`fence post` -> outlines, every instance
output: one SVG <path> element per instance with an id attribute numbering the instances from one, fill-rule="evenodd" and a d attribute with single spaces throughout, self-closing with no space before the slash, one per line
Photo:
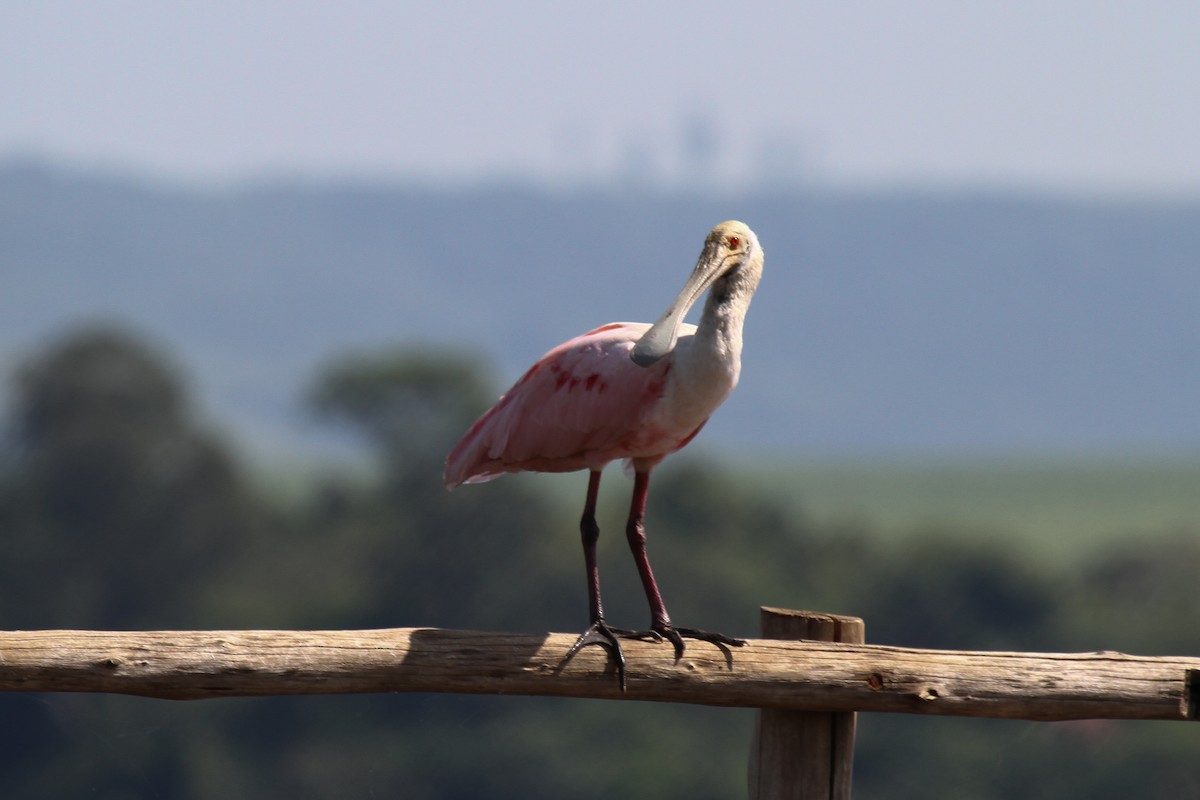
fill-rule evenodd
<path id="1" fill-rule="evenodd" d="M 748 776 L 750 800 L 850 800 L 856 714 L 852 712 L 832 713 L 804 712 L 775 709 L 760 709 L 751 751 Z M 828 614 L 763 607 L 761 611 L 761 631 L 763 638 L 787 640 L 801 639 L 864 644 L 864 624 L 862 619 Z"/>

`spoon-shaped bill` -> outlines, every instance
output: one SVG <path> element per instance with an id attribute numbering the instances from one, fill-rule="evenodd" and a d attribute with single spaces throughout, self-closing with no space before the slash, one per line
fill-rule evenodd
<path id="1" fill-rule="evenodd" d="M 697 300 L 721 274 L 725 260 L 715 248 L 706 248 L 681 291 L 665 312 L 643 335 L 634 346 L 630 354 L 631 359 L 640 366 L 648 367 L 672 351 L 676 343 L 679 327 L 688 312 Z"/>

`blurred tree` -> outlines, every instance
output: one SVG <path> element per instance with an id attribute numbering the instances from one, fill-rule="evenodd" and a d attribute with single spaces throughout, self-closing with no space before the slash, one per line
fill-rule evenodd
<path id="1" fill-rule="evenodd" d="M 197 622 L 197 601 L 215 571 L 232 559 L 254 523 L 255 510 L 225 449 L 195 424 L 180 381 L 159 355 L 129 333 L 109 328 L 93 328 L 70 334 L 18 370 L 12 420 L 7 435 L 11 475 L 6 494 L 2 561 L 4 595 L 0 599 L 0 620 L 12 626 L 101 628 L 113 626 L 164 626 Z"/>
<path id="2" fill-rule="evenodd" d="M 440 476 L 442 460 L 447 450 L 491 399 L 480 365 L 466 356 L 412 349 L 368 355 L 348 355 L 334 361 L 321 372 L 308 401 L 319 415 L 350 428 L 381 457 L 388 480 L 427 482 L 431 476 Z"/>
<path id="3" fill-rule="evenodd" d="M 224 448 L 197 423 L 181 380 L 162 356 L 132 333 L 109 327 L 94 327 L 69 333 L 26 361 L 14 375 L 13 401 L 0 444 L 0 625 L 12 628 L 137 628 L 210 627 L 214 598 L 233 565 L 241 566 L 249 544 L 268 529 L 266 517 Z M 171 713 L 145 700 L 88 695 L 15 696 L 0 698 L 0 713 L 19 748 L 3 747 L 8 756 L 0 767 L 0 796 L 188 797 L 202 782 L 203 765 L 193 761 L 197 743 L 212 735 L 220 709 L 200 710 L 188 724 L 163 729 L 160 721 Z"/>
<path id="4" fill-rule="evenodd" d="M 1196 569 L 1200 561 L 1200 526 L 1182 526 L 1172 531 L 1139 531 L 1111 549 L 1092 558 L 1083 570 L 1066 603 L 1071 615 L 1064 615 L 1061 637 L 1073 649 L 1116 649 L 1128 652 L 1172 654 L 1195 653 L 1198 649 L 1196 632 L 1200 625 L 1200 605 L 1195 600 Z"/>
<path id="5" fill-rule="evenodd" d="M 848 586 L 863 597 L 862 611 L 869 623 L 869 642 L 904 646 L 965 649 L 1037 650 L 1053 646 L 1049 633 L 1056 613 L 1054 583 L 1036 563 L 1019 552 L 985 536 L 967 537 L 936 528 L 912 535 L 899 545 L 877 547 L 874 559 L 846 571 Z"/>

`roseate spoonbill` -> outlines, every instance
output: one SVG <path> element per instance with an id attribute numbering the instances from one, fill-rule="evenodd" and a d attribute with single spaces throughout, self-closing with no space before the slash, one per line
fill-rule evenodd
<path id="1" fill-rule="evenodd" d="M 555 347 L 538 360 L 467 432 L 446 459 L 444 481 L 447 487 L 490 480 L 504 473 L 524 471 L 563 472 L 587 469 L 590 473 L 585 505 L 580 524 L 588 584 L 590 625 L 567 653 L 568 659 L 588 643 L 606 647 L 616 663 L 621 686 L 625 688 L 625 661 L 618 637 L 671 641 L 678 661 L 683 655 L 685 637 L 738 647 L 745 642 L 720 634 L 672 625 L 646 555 L 644 517 L 650 472 L 664 457 L 688 444 L 733 389 L 739 378 L 743 320 L 761 275 L 764 254 L 754 233 L 742 222 L 728 221 L 716 226 L 708 235 L 696 265 L 676 299 L 653 325 L 623 322 L 607 324 Z M 599 529 L 594 516 L 602 468 L 616 459 L 627 459 L 634 471 L 633 495 L 626 533 L 651 611 L 650 630 L 637 633 L 609 627 L 602 610 L 596 552 Z M 683 322 L 686 313 L 705 290 L 710 290 L 698 327 Z"/>

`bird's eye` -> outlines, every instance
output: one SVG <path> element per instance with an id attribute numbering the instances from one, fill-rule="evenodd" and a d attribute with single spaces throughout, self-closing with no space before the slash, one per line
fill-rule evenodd
<path id="1" fill-rule="evenodd" d="M 736 236 L 730 236 L 727 240 L 728 245 L 730 249 L 737 249 L 740 247 L 741 241 L 740 237 Z"/>

